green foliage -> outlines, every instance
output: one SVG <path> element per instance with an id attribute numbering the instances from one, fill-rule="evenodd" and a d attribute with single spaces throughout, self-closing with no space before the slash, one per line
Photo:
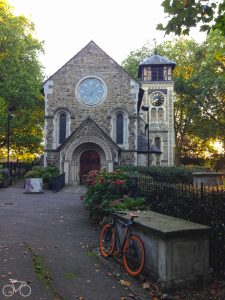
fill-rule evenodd
<path id="1" fill-rule="evenodd" d="M 153 178 L 154 180 L 163 182 L 180 183 L 191 183 L 193 182 L 193 178 L 192 173 L 195 172 L 202 170 L 203 169 L 197 168 L 193 168 L 175 167 L 171 167 L 153 166 L 149 167 L 141 166 L 118 166 L 117 168 L 122 171 L 127 172 L 133 175 L 137 175 L 141 174 L 149 176 Z"/>
<path id="2" fill-rule="evenodd" d="M 0 183 L 4 182 L 3 181 L 3 177 L 4 178 L 2 173 L 0 173 Z"/>
<path id="3" fill-rule="evenodd" d="M 164 9 L 164 12 L 168 14 L 169 19 L 166 25 L 158 24 L 157 29 L 165 31 L 166 35 L 172 32 L 179 36 L 182 34 L 189 34 L 190 28 L 195 27 L 200 23 L 200 31 L 204 31 L 208 32 L 213 29 L 219 29 L 225 36 L 225 1 L 223 0 L 216 1 L 204 0 L 163 0 L 162 5 Z"/>
<path id="4" fill-rule="evenodd" d="M 59 169 L 56 167 L 52 166 L 44 167 L 36 166 L 32 168 L 33 169 L 29 171 L 25 174 L 25 178 L 43 178 L 43 182 L 46 183 L 51 183 L 53 178 L 59 175 L 60 173 Z"/>
<path id="5" fill-rule="evenodd" d="M 87 192 L 84 199 L 84 202 L 90 210 L 90 216 L 95 218 L 100 219 L 105 211 L 112 211 L 117 209 L 136 209 L 144 205 L 142 199 L 133 199 L 127 196 L 128 192 L 128 181 L 129 175 L 125 172 L 121 170 L 117 170 L 113 172 L 99 171 L 94 171 L 90 172 L 87 181 Z"/>
<path id="6" fill-rule="evenodd" d="M 38 57 L 43 50 L 42 44 L 34 36 L 35 31 L 34 24 L 23 16 L 14 16 L 12 8 L 8 5 L 6 1 L 2 0 L 0 2 L 0 94 L 0 145 L 3 150 L 7 143 L 7 109 L 10 113 L 10 116 L 15 116 L 10 118 L 10 141 L 11 149 L 17 156 L 26 153 L 39 153 L 43 150 L 41 144 L 43 137 L 44 102 L 41 93 L 41 88 L 43 79 L 42 70 Z"/>
<path id="7" fill-rule="evenodd" d="M 145 58 L 148 57 L 153 54 L 153 51 L 148 48 L 147 46 L 143 46 L 143 47 L 134 51 L 131 51 L 127 58 L 122 62 L 122 66 L 133 78 L 137 80 L 138 78 L 138 71 L 137 73 L 139 63 Z"/>
<path id="8" fill-rule="evenodd" d="M 116 200 L 110 204 L 110 208 L 114 211 L 118 211 L 131 210 L 145 209 L 146 207 L 145 203 L 145 199 L 140 197 L 134 198 L 132 198 L 128 196 L 125 196 L 121 199 Z"/>
<path id="9" fill-rule="evenodd" d="M 177 66 L 173 74 L 175 83 L 176 98 L 175 107 L 175 127 L 176 149 L 176 158 L 181 158 L 187 156 L 192 158 L 197 156 L 205 159 L 207 154 L 206 150 L 213 155 L 214 151 L 210 145 L 213 140 L 218 139 L 223 142 L 224 138 L 225 114 L 225 76 L 224 78 L 225 66 L 224 52 L 225 46 L 225 38 L 217 31 L 211 31 L 204 43 L 200 44 L 193 41 L 182 38 L 171 42 L 167 42 L 160 46 L 159 49 L 161 55 L 169 56 L 172 59 L 176 60 Z"/>

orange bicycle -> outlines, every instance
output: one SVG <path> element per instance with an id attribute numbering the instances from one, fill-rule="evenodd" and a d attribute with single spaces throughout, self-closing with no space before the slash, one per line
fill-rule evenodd
<path id="1" fill-rule="evenodd" d="M 135 276 L 139 275 L 142 271 L 144 266 L 145 259 L 145 255 L 144 246 L 142 240 L 136 235 L 132 234 L 131 228 L 134 223 L 134 219 L 138 217 L 137 215 L 130 214 L 130 219 L 127 221 L 123 221 L 118 217 L 121 215 L 128 215 L 123 212 L 115 212 L 110 214 L 111 215 L 111 219 L 109 223 L 105 224 L 101 232 L 99 242 L 100 250 L 103 257 L 106 258 L 114 256 L 120 254 L 122 255 L 124 265 L 126 270 L 130 275 Z M 119 234 L 118 227 L 120 223 L 121 227 L 125 232 L 122 242 Z"/>

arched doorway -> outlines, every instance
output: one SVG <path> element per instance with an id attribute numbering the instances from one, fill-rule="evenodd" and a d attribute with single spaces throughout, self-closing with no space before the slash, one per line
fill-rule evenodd
<path id="1" fill-rule="evenodd" d="M 93 170 L 100 170 L 100 157 L 98 153 L 96 151 L 92 150 L 87 150 L 82 153 L 80 157 L 80 183 L 85 183 L 85 178 L 88 173 Z"/>

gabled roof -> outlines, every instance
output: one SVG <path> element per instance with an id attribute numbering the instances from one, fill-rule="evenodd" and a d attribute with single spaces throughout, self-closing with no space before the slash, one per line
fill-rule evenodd
<path id="1" fill-rule="evenodd" d="M 74 131 L 71 134 L 56 150 L 56 151 L 60 151 L 64 146 L 72 140 L 73 140 L 73 137 L 77 135 L 76 134 L 86 126 L 95 126 L 96 129 L 101 132 L 101 133 L 109 143 L 110 143 L 118 150 L 120 150 L 120 148 L 104 131 L 89 115 L 78 128 Z"/>
<path id="2" fill-rule="evenodd" d="M 157 54 L 156 54 L 149 57 L 148 57 L 142 60 L 139 64 L 139 66 L 146 65 L 170 65 L 175 67 L 176 63 L 170 60 L 165 57 L 161 56 Z"/>
<path id="3" fill-rule="evenodd" d="M 84 49 L 88 47 L 92 44 L 94 45 L 101 51 L 111 60 L 118 66 L 133 80 L 138 84 L 140 85 L 140 83 L 134 78 L 120 65 L 112 58 L 103 50 L 93 41 L 92 40 L 85 46 L 76 54 L 60 68 L 54 73 L 46 80 L 45 81 L 43 84 L 44 85 L 47 81 L 52 79 L 53 76 L 63 68 L 71 61 L 77 57 Z"/>

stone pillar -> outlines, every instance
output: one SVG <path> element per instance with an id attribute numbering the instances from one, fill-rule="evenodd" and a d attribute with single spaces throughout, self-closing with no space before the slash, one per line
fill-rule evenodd
<path id="1" fill-rule="evenodd" d="M 69 182 L 69 168 L 70 170 L 69 165 L 69 161 L 67 160 L 65 160 L 64 165 L 65 179 L 65 184 L 68 184 Z"/>
<path id="2" fill-rule="evenodd" d="M 70 182 L 73 184 L 71 185 L 75 185 L 76 181 L 77 173 L 76 165 L 76 161 L 73 161 L 71 162 L 71 166 L 70 170 L 71 168 L 70 175 Z"/>
<path id="3" fill-rule="evenodd" d="M 72 164 L 73 164 L 74 174 L 74 180 L 73 185 L 77 186 L 79 184 L 80 180 L 78 174 L 78 161 L 73 161 Z"/>
<path id="4" fill-rule="evenodd" d="M 108 161 L 106 162 L 107 166 L 108 172 L 112 172 L 113 170 L 113 161 Z"/>

